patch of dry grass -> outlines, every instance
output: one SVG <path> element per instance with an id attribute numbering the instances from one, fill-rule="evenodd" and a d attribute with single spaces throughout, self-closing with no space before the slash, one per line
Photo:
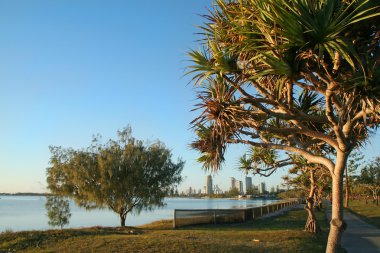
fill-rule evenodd
<path id="1" fill-rule="evenodd" d="M 13 250 L 17 252 L 196 252 L 274 252 L 278 253 L 297 252 L 324 252 L 327 238 L 327 227 L 322 213 L 317 214 L 322 226 L 323 233 L 319 235 L 312 235 L 302 231 L 306 218 L 306 212 L 302 210 L 295 210 L 281 216 L 268 219 L 258 220 L 249 223 L 185 227 L 180 229 L 171 229 L 172 221 L 163 221 L 157 222 L 137 228 L 130 227 L 122 228 L 108 228 L 98 227 L 82 229 L 72 229 L 7 233 L 0 234 L 0 253 Z"/>

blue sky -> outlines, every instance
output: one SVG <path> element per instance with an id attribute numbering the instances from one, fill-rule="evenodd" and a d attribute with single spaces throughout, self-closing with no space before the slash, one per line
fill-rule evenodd
<path id="1" fill-rule="evenodd" d="M 0 192 L 45 191 L 45 174 L 49 159 L 49 145 L 79 148 L 88 146 L 93 134 L 100 133 L 104 139 L 116 138 L 116 131 L 130 123 L 135 137 L 141 139 L 160 139 L 173 151 L 174 157 L 182 157 L 186 162 L 183 174 L 186 178 L 180 189 L 191 187 L 204 188 L 207 174 L 196 161 L 197 153 L 187 148 L 193 137 L 188 123 L 196 116 L 191 110 L 196 101 L 193 89 L 188 77 L 184 77 L 187 60 L 186 51 L 199 48 L 196 26 L 204 20 L 198 15 L 206 13 L 212 2 L 208 0 L 121 1 L 77 0 L 56 1 L 38 0 L 2 0 L 0 4 L 0 156 Z M 231 146 L 224 169 L 214 176 L 214 182 L 227 190 L 230 175 L 242 180 L 244 174 L 236 170 L 237 157 L 243 152 L 243 147 Z M 282 172 L 270 178 L 253 177 L 254 184 L 264 181 L 269 185 L 280 185 Z M 374 144 L 365 150 L 371 157 L 379 153 L 379 148 Z"/>

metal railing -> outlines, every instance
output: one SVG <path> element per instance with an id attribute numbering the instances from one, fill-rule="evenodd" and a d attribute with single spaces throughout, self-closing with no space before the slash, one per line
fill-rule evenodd
<path id="1" fill-rule="evenodd" d="M 290 199 L 292 200 L 283 201 L 270 204 L 262 206 L 240 209 L 174 209 L 173 228 L 177 228 L 182 226 L 202 224 L 218 224 L 235 223 L 239 223 L 256 219 L 263 216 L 277 211 L 283 209 L 287 207 L 296 205 L 300 203 L 298 199 Z"/>

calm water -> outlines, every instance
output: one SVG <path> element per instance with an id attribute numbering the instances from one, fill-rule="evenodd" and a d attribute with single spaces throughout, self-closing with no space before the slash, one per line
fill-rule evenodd
<path id="1" fill-rule="evenodd" d="M 13 231 L 28 230 L 36 230 L 49 229 L 48 220 L 45 207 L 45 197 L 24 196 L 0 196 L 0 232 L 4 231 L 9 229 Z M 142 212 L 138 215 L 130 215 L 127 217 L 126 224 L 132 226 L 141 225 L 155 221 L 165 219 L 173 219 L 173 209 L 187 209 L 240 208 L 250 207 L 264 205 L 273 202 L 273 200 L 240 200 L 218 199 L 202 199 L 180 198 L 165 198 L 166 206 L 162 208 L 149 212 Z M 117 214 L 107 210 L 94 210 L 88 211 L 77 206 L 72 201 L 71 206 L 71 211 L 72 215 L 70 219 L 70 223 L 67 227 L 73 228 L 95 226 L 119 226 L 119 219 Z"/>

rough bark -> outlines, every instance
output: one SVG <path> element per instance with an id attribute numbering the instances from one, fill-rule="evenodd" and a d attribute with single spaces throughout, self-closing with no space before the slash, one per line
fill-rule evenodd
<path id="1" fill-rule="evenodd" d="M 348 154 L 341 152 L 337 152 L 337 158 L 334 170 L 332 176 L 332 209 L 330 225 L 330 230 L 326 249 L 326 253 L 336 253 L 340 247 L 341 237 L 343 232 L 346 228 L 346 224 L 343 220 L 343 175 L 346 162 Z"/>

